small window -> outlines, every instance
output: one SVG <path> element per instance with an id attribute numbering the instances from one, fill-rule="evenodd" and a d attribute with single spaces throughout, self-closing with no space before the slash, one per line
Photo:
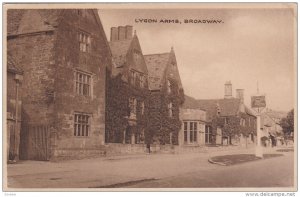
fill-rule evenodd
<path id="1" fill-rule="evenodd" d="M 80 95 L 89 96 L 91 96 L 91 86 L 92 76 L 89 74 L 83 72 L 77 71 L 75 73 L 75 81 L 76 93 Z"/>
<path id="2" fill-rule="evenodd" d="M 130 81 L 131 85 L 133 85 L 134 87 L 136 79 L 136 74 L 132 69 L 130 72 Z"/>
<path id="3" fill-rule="evenodd" d="M 188 122 L 184 122 L 184 143 L 187 143 L 187 132 Z"/>
<path id="4" fill-rule="evenodd" d="M 141 109 L 141 114 L 144 115 L 144 111 L 145 109 L 144 101 L 143 101 L 140 103 L 141 107 L 140 105 Z"/>
<path id="5" fill-rule="evenodd" d="M 169 103 L 168 106 L 169 117 L 173 117 L 173 104 L 171 103 Z"/>
<path id="6" fill-rule="evenodd" d="M 168 93 L 171 93 L 171 84 L 170 80 L 167 80 L 167 89 Z"/>
<path id="7" fill-rule="evenodd" d="M 140 87 L 143 88 L 144 88 L 144 77 L 141 73 L 140 75 Z"/>
<path id="8" fill-rule="evenodd" d="M 90 130 L 90 115 L 83 113 L 75 113 L 74 118 L 74 136 L 89 136 Z"/>
<path id="9" fill-rule="evenodd" d="M 80 51 L 85 52 L 90 52 L 91 50 L 91 38 L 89 34 L 81 32 L 79 32 L 78 35 L 80 50 Z"/>
<path id="10" fill-rule="evenodd" d="M 134 114 L 135 116 L 136 112 L 136 106 L 137 102 L 135 98 L 131 97 L 133 98 L 129 98 L 129 102 L 130 114 Z"/>

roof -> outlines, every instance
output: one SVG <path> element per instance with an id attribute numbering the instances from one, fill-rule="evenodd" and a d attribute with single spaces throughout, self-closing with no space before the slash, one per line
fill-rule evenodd
<path id="1" fill-rule="evenodd" d="M 238 114 L 240 105 L 240 99 L 233 98 L 227 99 L 201 99 L 195 99 L 191 97 L 187 96 L 185 96 L 185 101 L 183 105 L 183 108 L 197 109 L 203 109 L 207 111 L 207 117 L 208 121 L 212 120 L 213 118 L 216 114 L 218 109 L 220 110 L 220 116 L 234 116 Z"/>
<path id="2" fill-rule="evenodd" d="M 148 71 L 149 79 L 149 87 L 151 90 L 160 89 L 161 85 L 161 82 L 163 78 L 164 73 L 167 67 L 170 56 L 170 53 L 160 53 L 162 54 L 158 54 L 144 55 L 144 56 Z"/>
<path id="3" fill-rule="evenodd" d="M 53 29 L 53 27 L 57 26 L 58 21 L 61 15 L 62 15 L 63 9 L 30 9 L 26 10 L 22 9 L 9 9 L 7 13 L 7 31 L 8 35 L 12 35 L 28 33 L 35 32 L 44 31 L 48 31 Z"/>
<path id="4" fill-rule="evenodd" d="M 23 74 L 23 70 L 19 67 L 18 67 L 15 59 L 9 54 L 7 56 L 7 71 L 10 72 L 18 74 Z"/>
<path id="5" fill-rule="evenodd" d="M 247 107 L 246 105 L 245 108 L 245 112 L 250 115 L 255 116 L 256 116 L 256 114 L 252 109 Z"/>
<path id="6" fill-rule="evenodd" d="M 199 109 L 187 109 L 181 108 L 180 111 L 180 116 L 181 120 L 186 120 L 201 121 L 206 122 L 206 111 Z"/>

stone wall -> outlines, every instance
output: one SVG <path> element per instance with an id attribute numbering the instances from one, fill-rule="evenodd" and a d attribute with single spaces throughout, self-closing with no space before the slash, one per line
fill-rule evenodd
<path id="1" fill-rule="evenodd" d="M 52 93 L 54 89 L 55 63 L 53 50 L 55 35 L 49 31 L 48 33 L 44 32 L 39 34 L 22 36 L 23 35 L 8 39 L 8 52 L 10 52 L 20 68 L 24 71 L 22 86 L 22 117 L 23 121 L 29 124 L 33 124 L 37 123 L 42 124 L 50 124 L 54 122 L 53 115 L 53 100 L 54 98 Z"/>
<path id="2" fill-rule="evenodd" d="M 110 53 L 105 36 L 103 32 L 102 26 L 100 27 L 96 18 L 93 14 L 92 10 L 88 10 L 88 17 L 81 16 L 72 10 L 64 11 L 63 19 L 56 30 L 57 39 L 55 43 L 55 56 L 57 68 L 55 82 L 55 105 L 56 119 L 55 126 L 57 130 L 54 156 L 65 155 L 71 155 L 75 154 L 80 150 L 89 155 L 94 150 L 93 154 L 103 148 L 105 135 L 105 91 L 106 67 L 111 65 L 111 58 Z M 75 90 L 75 71 L 78 70 L 92 74 L 92 91 L 91 96 L 78 95 Z M 91 127 L 89 132 L 89 136 L 74 136 L 74 112 L 81 112 L 90 114 L 91 118 Z M 89 52 L 81 52 L 79 47 L 78 33 L 81 31 L 87 32 L 91 38 L 91 47 Z"/>

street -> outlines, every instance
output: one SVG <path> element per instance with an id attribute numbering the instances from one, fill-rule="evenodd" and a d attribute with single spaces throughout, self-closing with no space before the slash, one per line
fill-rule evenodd
<path id="1" fill-rule="evenodd" d="M 250 153 L 255 153 L 253 148 L 235 150 L 225 151 L 218 151 L 207 153 L 164 154 L 136 155 L 128 155 L 80 160 L 53 162 L 27 161 L 23 161 L 17 164 L 8 165 L 8 188 L 116 188 L 120 187 L 141 188 L 218 188 L 241 187 L 245 188 L 254 187 L 282 187 L 289 188 L 293 187 L 294 161 L 294 152 L 278 152 L 274 149 L 268 151 L 278 154 L 284 154 L 282 156 L 255 161 L 229 166 L 223 166 L 209 163 L 208 160 L 211 156 L 231 154 Z"/>

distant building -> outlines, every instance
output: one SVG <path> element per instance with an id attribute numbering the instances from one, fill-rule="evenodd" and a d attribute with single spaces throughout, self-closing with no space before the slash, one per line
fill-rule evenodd
<path id="1" fill-rule="evenodd" d="M 256 117 L 252 110 L 244 104 L 244 96 L 242 88 L 237 90 L 237 98 L 232 97 L 232 86 L 230 82 L 226 82 L 225 85 L 225 94 L 224 99 L 216 99 L 198 100 L 191 97 L 186 96 L 184 106 L 186 108 L 200 109 L 204 109 L 207 113 L 206 117 L 207 123 L 205 131 L 205 144 L 220 144 L 227 145 L 225 144 L 246 143 L 254 143 L 254 135 L 256 135 Z"/>
<path id="2" fill-rule="evenodd" d="M 262 136 L 265 139 L 269 138 L 271 135 L 275 137 L 278 141 L 281 139 L 283 139 L 284 134 L 283 133 L 282 127 L 280 126 L 280 122 L 281 118 L 285 117 L 287 113 L 283 112 L 279 112 L 270 110 L 271 109 L 266 109 L 266 111 L 265 112 L 261 114 L 261 128 Z M 266 142 L 262 142 L 263 144 Z"/>
<path id="3" fill-rule="evenodd" d="M 106 69 L 111 66 L 111 55 L 109 47 L 97 10 L 85 9 L 9 9 L 7 14 L 7 48 L 8 52 L 23 72 L 22 95 L 22 120 L 20 146 L 20 159 L 27 159 L 46 160 L 63 157 L 74 158 L 103 154 L 105 122 L 105 87 Z"/>

